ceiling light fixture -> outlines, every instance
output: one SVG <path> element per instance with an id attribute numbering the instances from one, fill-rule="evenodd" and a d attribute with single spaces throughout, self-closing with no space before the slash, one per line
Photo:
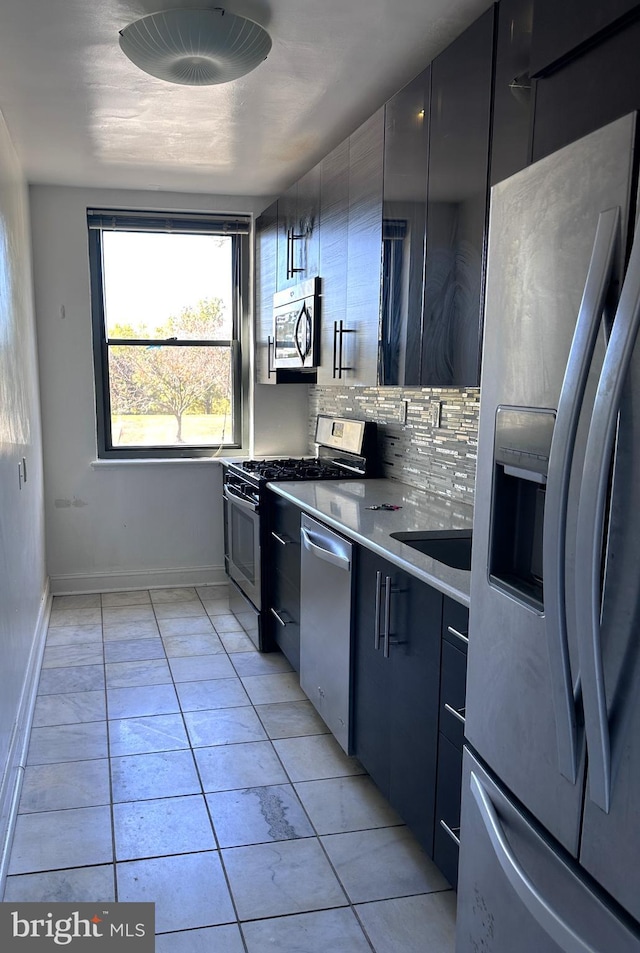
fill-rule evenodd
<path id="1" fill-rule="evenodd" d="M 272 45 L 271 38 L 261 26 L 251 20 L 226 12 L 222 7 L 209 10 L 171 10 L 145 16 L 120 31 L 120 47 L 128 58 L 138 67 L 151 75 L 168 82 L 194 86 L 221 84 L 237 79 L 257 67 L 267 57 Z"/>

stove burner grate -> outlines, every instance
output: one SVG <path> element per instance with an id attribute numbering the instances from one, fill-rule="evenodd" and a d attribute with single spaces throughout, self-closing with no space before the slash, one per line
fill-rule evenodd
<path id="1" fill-rule="evenodd" d="M 289 458 L 276 460 L 251 460 L 242 462 L 242 469 L 264 480 L 312 480 L 332 478 L 337 478 L 344 474 L 341 468 L 331 463 L 325 463 L 317 459 L 304 459 Z"/>

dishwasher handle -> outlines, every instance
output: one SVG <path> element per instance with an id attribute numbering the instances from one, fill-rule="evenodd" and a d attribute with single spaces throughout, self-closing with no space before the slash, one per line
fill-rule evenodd
<path id="1" fill-rule="evenodd" d="M 347 556 L 319 545 L 319 542 L 329 543 L 329 541 L 321 536 L 315 538 L 319 541 L 314 541 L 312 534 L 307 528 L 301 527 L 301 533 L 302 543 L 305 548 L 319 558 L 335 566 L 348 572 L 351 568 L 351 559 Z"/>

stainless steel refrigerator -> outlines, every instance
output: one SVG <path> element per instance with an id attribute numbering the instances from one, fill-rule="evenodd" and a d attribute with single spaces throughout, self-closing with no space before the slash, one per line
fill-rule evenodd
<path id="1" fill-rule="evenodd" d="M 640 953 L 640 343 L 636 345 L 640 308 L 640 237 L 634 238 L 638 184 L 638 121 L 634 113 L 533 165 L 492 189 L 472 569 L 456 952 L 466 953 Z"/>

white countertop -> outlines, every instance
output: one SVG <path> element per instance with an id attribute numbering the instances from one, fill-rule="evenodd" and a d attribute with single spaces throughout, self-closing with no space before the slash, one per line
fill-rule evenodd
<path id="1" fill-rule="evenodd" d="M 391 537 L 389 533 L 419 531 L 450 530 L 468 530 L 472 528 L 473 508 L 468 504 L 456 502 L 390 479 L 370 479 L 339 481 L 269 482 L 272 490 L 330 526 L 464 605 L 469 606 L 470 572 L 451 568 Z M 398 510 L 373 510 L 366 508 L 385 503 L 400 506 Z"/>

